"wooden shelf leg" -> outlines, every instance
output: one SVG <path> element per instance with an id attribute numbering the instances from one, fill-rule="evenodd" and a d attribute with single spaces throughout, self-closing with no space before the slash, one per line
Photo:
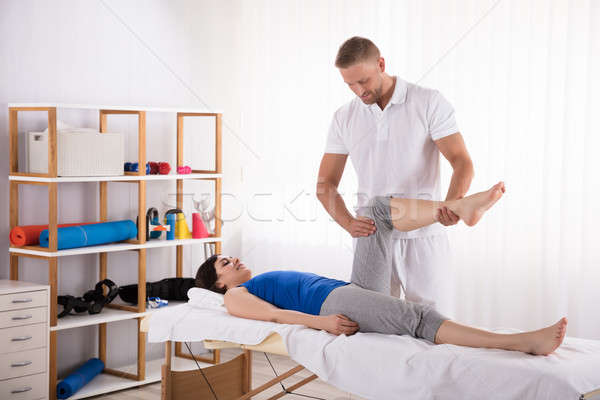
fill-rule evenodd
<path id="1" fill-rule="evenodd" d="M 49 369 L 48 373 L 49 375 L 49 400 L 56 400 L 57 398 L 57 359 L 57 331 L 50 331 L 49 338 Z"/>
<path id="2" fill-rule="evenodd" d="M 49 268 L 48 273 L 48 281 L 50 288 L 50 326 L 57 326 L 57 265 L 58 261 L 56 257 L 48 258 L 48 264 Z M 49 400 L 56 400 L 57 370 L 57 331 L 50 331 L 49 342 L 49 392 Z"/>
<path id="3" fill-rule="evenodd" d="M 19 184 L 10 180 L 9 186 L 10 194 L 10 222 L 9 220 L 11 230 L 18 225 L 19 217 Z"/>
<path id="4" fill-rule="evenodd" d="M 52 257 L 48 259 L 48 268 L 49 266 L 48 275 L 48 283 L 50 287 L 50 326 L 55 327 L 57 324 L 57 267 L 58 261 L 57 257 Z"/>
<path id="5" fill-rule="evenodd" d="M 99 358 L 106 366 L 107 362 L 107 354 L 106 350 L 107 346 L 107 323 L 103 323 L 98 325 L 98 350 Z M 107 182 L 99 182 L 99 218 L 100 222 L 107 222 Z M 107 278 L 107 253 L 99 253 L 99 280 L 101 281 Z M 101 113 L 100 116 L 101 124 L 100 122 L 101 128 L 106 126 L 106 114 Z M 105 290 L 105 295 L 107 294 Z"/>
<path id="6" fill-rule="evenodd" d="M 146 242 L 146 181 L 139 181 L 138 184 L 138 243 L 142 244 Z"/>
<path id="7" fill-rule="evenodd" d="M 215 152 L 216 150 L 215 159 L 215 165 L 216 173 L 222 173 L 222 115 L 217 113 L 215 120 L 215 133 L 216 145 Z"/>
<path id="8" fill-rule="evenodd" d="M 18 280 L 19 278 L 19 271 L 18 267 L 19 263 L 19 257 L 11 254 L 10 257 L 10 275 L 9 279 L 14 280 Z"/>
<path id="9" fill-rule="evenodd" d="M 9 173 L 11 174 L 19 172 L 18 167 L 18 111 L 13 109 L 9 108 L 9 136 L 10 160 Z"/>
<path id="10" fill-rule="evenodd" d="M 138 175 L 146 175 L 146 115 L 145 111 L 141 111 L 137 113 L 138 115 L 138 164 L 139 168 L 138 171 Z"/>
<path id="11" fill-rule="evenodd" d="M 57 177 L 57 111 L 55 107 L 50 107 L 52 108 L 48 108 L 48 176 L 53 177 Z"/>
<path id="12" fill-rule="evenodd" d="M 220 238 L 222 235 L 221 229 L 222 225 L 221 214 L 222 210 L 221 206 L 222 206 L 221 202 L 222 198 L 222 185 L 221 178 L 216 178 L 215 181 L 215 236 Z M 223 242 L 215 242 L 215 254 L 220 254 L 222 250 L 221 247 Z"/>
<path id="13" fill-rule="evenodd" d="M 146 332 L 141 331 L 141 324 L 142 318 L 137 318 L 138 342 L 138 373 L 137 373 L 139 382 L 145 380 L 145 369 L 146 363 L 145 356 Z"/>
<path id="14" fill-rule="evenodd" d="M 49 244 L 48 249 L 51 251 L 57 251 L 58 247 L 57 222 L 58 224 L 58 197 L 57 193 L 58 189 L 56 181 L 48 184 L 48 202 L 49 224 L 48 228 L 49 232 Z"/>
<path id="15" fill-rule="evenodd" d="M 138 312 L 144 312 L 146 309 L 146 249 L 140 249 L 138 252 Z M 145 379 L 145 351 L 146 333 L 141 331 L 141 318 L 138 318 L 138 354 L 137 377 L 140 381 Z"/>
<path id="16" fill-rule="evenodd" d="M 18 225 L 19 217 L 19 184 L 11 181 L 9 185 L 10 197 L 10 206 L 9 204 L 10 212 L 10 222 L 9 220 L 11 230 Z M 11 254 L 10 257 L 10 280 L 18 280 L 18 256 Z"/>
<path id="17" fill-rule="evenodd" d="M 138 312 L 142 313 L 146 311 L 146 249 L 139 249 L 138 252 Z"/>

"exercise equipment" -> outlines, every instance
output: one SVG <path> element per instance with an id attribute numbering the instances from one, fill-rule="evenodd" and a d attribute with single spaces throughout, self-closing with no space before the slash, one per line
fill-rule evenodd
<path id="1" fill-rule="evenodd" d="M 192 170 L 190 166 L 178 166 L 177 169 L 177 173 L 180 174 L 191 174 Z"/>
<path id="2" fill-rule="evenodd" d="M 147 282 L 146 285 L 146 297 L 158 297 L 163 300 L 188 301 L 187 293 L 190 288 L 195 287 L 195 282 L 194 278 L 166 278 L 162 280 L 153 283 Z M 119 297 L 124 301 L 133 304 L 138 304 L 138 284 L 132 284 L 119 287 Z"/>
<path id="3" fill-rule="evenodd" d="M 175 238 L 176 219 L 176 215 L 174 214 L 170 214 L 165 216 L 169 230 L 166 235 L 166 239 L 169 240 L 174 240 Z"/>
<path id="4" fill-rule="evenodd" d="M 177 213 L 181 213 L 183 212 L 179 209 L 175 208 L 176 209 L 171 209 L 165 212 L 164 221 L 165 224 L 168 225 L 170 230 L 167 233 L 167 240 L 174 240 L 175 238 L 176 224 L 176 215 Z"/>
<path id="5" fill-rule="evenodd" d="M 57 395 L 58 399 L 66 399 L 73 395 L 96 376 L 101 373 L 105 366 L 101 360 L 97 358 L 91 358 L 76 370 L 60 382 L 57 385 Z"/>
<path id="6" fill-rule="evenodd" d="M 106 304 L 112 302 L 119 292 L 119 287 L 112 281 L 108 279 L 104 279 L 96 284 L 94 289 L 87 291 L 82 297 L 76 297 L 69 295 L 62 295 L 57 297 L 57 303 L 63 306 L 63 311 L 58 314 L 58 319 L 70 314 L 73 309 L 76 313 L 89 312 L 89 314 L 98 314 Z M 107 294 L 104 296 L 104 286 L 108 289 Z"/>
<path id="7" fill-rule="evenodd" d="M 185 216 L 186 215 L 182 212 L 176 214 L 175 239 L 191 239 L 192 235 L 189 230 Z"/>
<path id="8" fill-rule="evenodd" d="M 121 241 L 137 237 L 138 230 L 135 223 L 130 220 L 117 221 L 109 222 L 58 228 L 58 250 L 97 245 Z M 40 247 L 49 247 L 49 231 L 46 229 L 40 233 L 39 238 Z"/>
<path id="9" fill-rule="evenodd" d="M 157 208 L 152 207 L 147 210 L 146 219 L 146 240 L 154 239 L 158 239 L 161 235 L 161 231 L 159 229 L 158 231 L 152 230 L 151 225 L 158 226 L 159 224 L 159 214 Z"/>
<path id="10" fill-rule="evenodd" d="M 164 307 L 168 305 L 168 300 L 162 299 L 159 297 L 149 297 L 148 300 L 148 304 L 149 308 L 154 309 Z"/>
<path id="11" fill-rule="evenodd" d="M 193 213 L 192 216 L 193 227 L 192 228 L 192 237 L 196 239 L 205 238 L 209 236 L 205 225 L 204 224 L 202 217 L 200 213 Z"/>
<path id="12" fill-rule="evenodd" d="M 12 229 L 9 234 L 9 240 L 12 246 L 19 247 L 29 245 L 38 245 L 40 233 L 44 230 L 49 229 L 49 225 L 28 225 L 26 226 L 17 226 Z M 96 222 L 87 222 L 85 223 L 79 223 L 61 224 L 57 225 L 58 228 L 65 227 L 84 225 L 94 224 Z"/>
<path id="13" fill-rule="evenodd" d="M 159 172 L 159 166 L 157 162 L 149 162 L 146 164 L 150 167 L 150 171 L 149 174 L 158 174 Z"/>
<path id="14" fill-rule="evenodd" d="M 128 162 L 124 163 L 124 171 L 129 172 L 138 172 L 139 170 L 139 163 L 137 162 Z"/>
<path id="15" fill-rule="evenodd" d="M 159 170 L 159 174 L 161 174 L 165 175 L 169 173 L 171 169 L 171 168 L 168 162 L 159 162 L 158 165 Z"/>

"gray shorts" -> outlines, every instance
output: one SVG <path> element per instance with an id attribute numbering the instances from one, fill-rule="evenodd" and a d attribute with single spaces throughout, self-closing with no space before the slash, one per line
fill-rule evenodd
<path id="1" fill-rule="evenodd" d="M 428 340 L 434 343 L 436 334 L 443 321 L 447 320 L 431 306 L 407 301 L 362 288 L 354 284 L 350 284 L 334 289 L 325 300 L 320 309 L 320 315 L 342 314 L 359 324 L 359 332 L 373 332 L 386 334 L 407 335 Z"/>
<path id="2" fill-rule="evenodd" d="M 417 338 L 426 339 L 433 343 L 440 325 L 447 319 L 439 313 L 430 305 L 415 303 L 362 288 L 351 283 L 351 284 L 333 289 L 321 306 L 320 315 L 342 314 L 359 324 L 359 332 L 372 332 L 396 335 L 409 335 Z"/>

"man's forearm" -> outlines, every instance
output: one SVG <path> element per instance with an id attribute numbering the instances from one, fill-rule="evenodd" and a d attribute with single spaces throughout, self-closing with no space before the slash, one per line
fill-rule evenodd
<path id="1" fill-rule="evenodd" d="M 445 200 L 455 200 L 464 197 L 468 190 L 472 181 L 474 174 L 474 170 L 472 162 L 469 160 L 457 162 L 453 166 L 453 172 L 448 192 Z"/>
<path id="2" fill-rule="evenodd" d="M 345 229 L 348 223 L 353 217 L 348 210 L 343 200 L 336 187 L 329 183 L 320 183 L 317 187 L 317 197 L 331 217 L 341 226 Z"/>

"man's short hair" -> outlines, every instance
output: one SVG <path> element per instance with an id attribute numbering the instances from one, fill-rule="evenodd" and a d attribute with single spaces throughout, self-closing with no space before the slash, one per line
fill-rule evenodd
<path id="1" fill-rule="evenodd" d="M 218 253 L 207 258 L 204 263 L 198 268 L 195 280 L 195 286 L 198 287 L 210 290 L 214 292 L 223 294 L 228 290 L 224 287 L 217 287 L 216 282 L 218 278 L 215 267 L 215 263 L 218 258 Z"/>
<path id="2" fill-rule="evenodd" d="M 380 55 L 380 52 L 376 45 L 370 40 L 366 38 L 355 36 L 345 41 L 340 47 L 336 56 L 335 65 L 338 68 L 347 68 L 357 63 L 372 59 L 379 59 Z"/>

